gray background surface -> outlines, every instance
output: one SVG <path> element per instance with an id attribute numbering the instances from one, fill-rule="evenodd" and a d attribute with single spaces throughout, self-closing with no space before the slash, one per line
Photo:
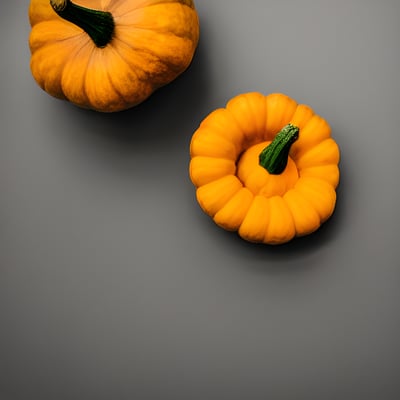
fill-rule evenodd
<path id="1" fill-rule="evenodd" d="M 136 108 L 113 116 L 85 111 L 42 93 L 31 77 L 29 67 L 27 1 L 2 2 L 0 18 L 1 67 L 0 118 L 0 400 L 142 400 L 165 399 L 184 400 L 400 399 L 399 230 L 400 60 L 400 2 L 396 0 L 300 0 L 197 0 L 201 24 L 201 39 L 194 61 L 186 73 Z M 254 246 L 217 227 L 198 207 L 193 186 L 188 178 L 189 144 L 192 133 L 207 114 L 238 93 L 256 90 L 264 93 L 281 92 L 311 106 L 331 123 L 333 135 L 341 148 L 341 178 L 335 215 L 315 234 L 279 247 Z"/>

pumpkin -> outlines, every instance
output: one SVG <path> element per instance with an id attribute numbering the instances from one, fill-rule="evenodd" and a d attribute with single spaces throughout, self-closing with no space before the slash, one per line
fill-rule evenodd
<path id="1" fill-rule="evenodd" d="M 256 91 L 239 95 L 229 100 L 225 107 L 211 112 L 200 124 L 191 139 L 189 172 L 191 180 L 196 188 L 196 196 L 200 206 L 222 228 L 236 232 L 246 241 L 270 244 L 283 244 L 298 236 L 307 235 L 317 230 L 334 212 L 336 200 L 336 188 L 339 182 L 339 147 L 331 136 L 331 129 L 326 120 L 315 113 L 311 107 L 297 102 L 285 94 L 273 93 L 266 96 Z"/>
<path id="2" fill-rule="evenodd" d="M 42 89 L 57 98 L 68 100 L 81 107 L 104 112 L 120 111 L 134 106 L 145 100 L 158 88 L 169 83 L 187 69 L 191 62 L 199 40 L 199 19 L 192 0 L 73 0 L 31 0 L 29 7 L 29 17 L 32 28 L 29 39 L 31 54 L 30 64 L 33 77 Z"/>

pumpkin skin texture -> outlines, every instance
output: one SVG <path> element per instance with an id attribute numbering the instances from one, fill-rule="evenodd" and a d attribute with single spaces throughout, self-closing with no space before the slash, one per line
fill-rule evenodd
<path id="1" fill-rule="evenodd" d="M 72 0 L 31 0 L 29 7 L 29 18 L 32 29 L 29 38 L 31 57 L 30 67 L 33 77 L 41 88 L 54 97 L 70 101 L 80 107 L 103 112 L 115 112 L 130 108 L 144 101 L 157 89 L 171 82 L 187 69 L 193 58 L 199 39 L 199 19 L 192 0 Z M 85 21 L 81 27 L 76 22 L 80 19 Z M 106 24 L 110 32 L 108 36 L 105 28 Z M 71 13 L 74 22 L 67 18 Z M 56 13 L 57 6 L 61 11 Z M 103 30 L 98 34 L 99 27 Z M 95 42 L 98 37 L 103 38 Z"/>
<path id="2" fill-rule="evenodd" d="M 200 124 L 191 138 L 189 176 L 196 189 L 196 196 L 200 206 L 222 228 L 236 232 L 247 241 L 274 245 L 289 242 L 295 237 L 307 235 L 317 230 L 334 212 L 336 201 L 336 188 L 339 182 L 339 164 L 340 154 L 338 144 L 332 139 L 330 126 L 308 106 L 297 102 L 285 94 L 273 93 L 266 96 L 256 91 L 239 95 L 231 99 L 224 108 L 220 108 L 210 113 Z"/>

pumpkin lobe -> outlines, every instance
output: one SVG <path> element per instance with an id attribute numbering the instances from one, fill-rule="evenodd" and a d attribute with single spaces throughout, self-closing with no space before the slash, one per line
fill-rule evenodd
<path id="1" fill-rule="evenodd" d="M 298 138 L 299 132 L 299 128 L 291 124 L 288 124 L 278 133 L 270 144 L 262 150 L 259 156 L 259 164 L 271 174 L 277 175 L 282 173 L 285 169 L 288 161 L 290 147 Z"/>
<path id="2" fill-rule="evenodd" d="M 106 46 L 112 39 L 114 33 L 115 23 L 112 14 L 109 12 L 91 9 L 80 6 L 73 3 L 69 0 L 50 0 L 50 4 L 54 11 L 62 18 L 73 23 L 85 31 L 93 41 L 97 47 L 102 48 Z"/>

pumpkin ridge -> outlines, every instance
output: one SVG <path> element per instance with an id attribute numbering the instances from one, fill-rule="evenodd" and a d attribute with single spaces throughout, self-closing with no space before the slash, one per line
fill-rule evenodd
<path id="1" fill-rule="evenodd" d="M 121 17 L 123 17 L 127 16 L 127 14 L 142 10 L 146 8 L 149 8 L 162 5 L 165 7 L 170 3 L 170 5 L 171 5 L 175 4 L 171 1 L 166 0 L 168 1 L 162 1 L 152 4 L 144 4 L 141 6 L 128 10 L 125 12 L 121 14 L 115 15 L 113 12 L 113 17 L 117 19 Z M 193 6 L 191 6 L 179 0 L 179 4 L 183 7 L 187 7 L 192 10 L 196 9 L 195 8 L 193 3 L 192 2 Z M 108 11 L 112 12 L 112 8 Z M 134 4 L 131 5 L 134 6 Z"/>
<path id="2" fill-rule="evenodd" d="M 324 222 L 330 217 L 334 210 L 336 201 L 336 192 L 334 187 L 330 183 L 323 179 L 319 178 L 305 177 L 295 188 L 297 192 L 302 194 L 302 195 L 312 206 L 320 218 L 321 222 Z"/>
<path id="3" fill-rule="evenodd" d="M 281 196 L 276 195 L 269 198 L 266 204 L 268 208 L 268 214 L 270 217 L 266 223 L 265 236 L 263 240 L 266 243 L 274 245 L 289 241 L 293 238 L 296 233 L 294 219 L 289 207 L 285 201 Z M 286 220 L 284 233 L 282 231 L 282 227 L 278 235 L 276 233 L 276 226 L 279 220 Z M 278 216 L 275 214 L 279 214 L 279 218 L 275 218 Z"/>
<path id="4" fill-rule="evenodd" d="M 132 65 L 126 58 L 123 54 L 114 47 L 116 46 L 111 46 L 113 52 L 122 60 L 137 77 L 137 79 L 140 79 Z M 135 51 L 128 43 L 124 41 L 119 38 L 115 38 L 114 41 L 117 41 L 123 44 L 131 49 L 131 50 Z"/>
<path id="5" fill-rule="evenodd" d="M 166 60 L 162 59 L 156 54 L 149 49 L 145 49 L 137 47 L 135 47 L 130 43 L 119 38 L 115 38 L 114 40 L 118 40 L 120 42 L 124 44 L 136 53 L 149 54 L 154 57 L 160 62 L 175 72 L 179 72 L 180 68 L 177 66 Z M 128 63 L 126 59 L 124 57 L 124 61 Z M 141 80 L 139 77 L 138 75 L 138 79 Z M 120 56 L 122 57 L 121 53 Z"/>
<path id="6" fill-rule="evenodd" d="M 299 190 L 295 187 L 286 193 L 283 197 L 283 199 L 289 211 L 293 221 L 295 227 L 296 235 L 301 236 L 306 235 L 313 232 L 319 228 L 321 224 L 321 217 L 310 200 Z M 318 222 L 317 226 L 313 226 L 307 221 L 308 228 L 305 232 L 301 232 L 296 225 L 302 225 L 300 220 L 294 215 L 294 211 L 291 206 L 292 205 L 291 201 L 287 201 L 287 197 L 292 194 L 300 199 L 301 199 L 302 203 L 307 205 L 306 210 L 312 210 L 311 214 L 314 214 L 314 216 Z M 301 215 L 302 219 L 306 216 Z"/>
<path id="7" fill-rule="evenodd" d="M 309 106 L 305 104 L 297 104 L 297 106 L 291 118 L 290 123 L 298 127 L 301 133 L 301 131 L 315 114 L 312 108 Z"/>
<path id="8" fill-rule="evenodd" d="M 66 99 L 61 83 L 61 77 L 66 64 L 71 61 L 71 57 L 81 48 L 77 42 L 81 39 L 76 36 L 49 42 L 34 48 L 30 47 L 32 53 L 30 66 L 33 76 L 41 88 L 56 97 Z M 62 64 L 58 66 L 56 75 L 59 79 L 53 79 L 50 83 L 48 79 L 49 74 L 46 72 L 52 69 L 54 75 L 54 71 L 53 66 L 44 68 L 43 70 L 42 63 L 46 58 L 46 53 L 51 52 L 52 54 L 57 53 L 61 42 L 67 43 L 71 47 L 72 51 L 64 52 L 62 56 L 64 59 Z M 54 91 L 54 83 L 57 87 L 58 90 Z"/>
<path id="9" fill-rule="evenodd" d="M 32 32 L 29 38 L 29 42 L 28 42 L 31 53 L 33 53 L 38 50 L 57 43 L 60 44 L 65 43 L 69 40 L 75 40 L 80 39 L 80 36 L 85 36 L 84 31 L 78 28 L 74 34 L 69 36 L 56 38 L 56 39 L 52 38 L 45 41 L 38 41 L 40 40 L 34 36 L 40 36 L 41 32 L 51 30 L 54 22 L 58 23 L 62 23 L 62 21 L 54 20 L 49 21 L 43 21 L 38 23 L 32 28 Z"/>
<path id="10" fill-rule="evenodd" d="M 66 95 L 65 86 L 64 88 L 65 82 L 65 77 L 67 73 L 66 70 L 68 66 L 72 63 L 74 58 L 76 58 L 79 53 L 84 50 L 85 47 L 89 45 L 89 42 L 85 42 L 87 43 L 83 43 L 81 47 L 75 52 L 71 54 L 68 58 L 68 60 L 65 65 L 61 75 L 61 87 L 65 97 L 70 100 L 70 97 Z M 82 75 L 83 75 L 82 84 L 83 82 L 82 91 L 86 100 L 85 103 L 89 102 L 88 101 L 88 97 L 84 83 L 86 79 L 86 75 L 91 55 L 88 56 L 88 61 L 86 65 Z M 91 50 L 92 52 L 93 50 L 93 46 Z"/>
<path id="11" fill-rule="evenodd" d="M 151 32 L 155 32 L 164 36 L 170 36 L 171 38 L 186 39 L 192 42 L 192 39 L 190 35 L 177 35 L 176 33 L 170 32 L 166 32 L 160 29 L 152 28 L 148 28 L 136 26 L 133 28 L 136 30 L 148 31 Z M 132 27 L 130 23 L 119 23 L 118 22 L 117 27 L 128 27 L 132 30 Z"/>
<path id="12" fill-rule="evenodd" d="M 117 93 L 118 97 L 122 98 L 125 102 L 126 100 L 125 98 L 116 87 L 111 77 L 109 68 L 107 68 L 105 69 L 106 73 L 106 76 L 110 85 L 114 92 L 115 93 Z M 115 53 L 117 53 L 113 47 L 112 50 L 110 46 L 111 51 L 112 51 Z M 88 95 L 88 97 L 92 104 L 93 102 Z M 89 63 L 92 61 L 91 58 L 88 64 L 89 67 Z M 86 88 L 86 83 L 85 85 L 85 90 Z M 87 89 L 86 92 L 87 93 L 88 93 Z M 85 74 L 88 75 L 88 73 Z M 86 79 L 85 80 L 86 82 Z"/>
<path id="13" fill-rule="evenodd" d="M 299 175 L 301 178 L 305 177 L 318 178 L 324 180 L 330 184 L 335 188 L 338 186 L 339 180 L 339 168 L 337 164 L 332 163 L 330 164 L 305 167 L 299 171 Z M 323 174 L 321 173 L 321 169 L 323 169 Z"/>
<path id="14" fill-rule="evenodd" d="M 88 72 L 89 65 L 92 61 L 92 55 L 95 50 L 93 46 L 92 48 L 89 55 L 88 56 L 88 61 L 83 72 L 83 92 L 85 96 L 87 101 L 90 102 L 89 97 L 87 92 L 86 83 Z"/>
<path id="15" fill-rule="evenodd" d="M 331 129 L 326 120 L 316 114 L 314 114 L 308 119 L 306 123 L 301 127 L 298 142 L 294 144 L 291 153 L 294 159 L 299 159 L 305 154 L 312 148 L 323 142 L 325 140 L 331 138 Z"/>
<path id="16" fill-rule="evenodd" d="M 226 109 L 232 116 L 236 124 L 240 129 L 243 133 L 243 144 L 242 142 L 243 151 L 247 150 L 253 144 L 252 142 L 258 138 L 254 137 L 251 141 L 249 138 L 249 132 L 246 131 L 246 128 L 241 127 L 243 123 L 229 106 L 230 101 L 228 101 Z M 252 119 L 259 118 L 255 109 L 254 111 L 254 106 L 251 102 L 252 99 L 249 98 L 249 96 L 254 95 L 258 96 L 259 95 L 263 96 L 264 104 L 264 113 L 265 111 L 265 96 L 258 92 L 251 92 L 244 95 L 242 95 L 243 99 L 246 103 L 247 111 Z M 239 97 L 238 95 L 236 99 Z M 264 128 L 261 130 L 265 130 Z M 233 100 L 235 99 L 230 99 Z"/>
<path id="17" fill-rule="evenodd" d="M 176 2 L 169 0 L 160 0 L 151 4 L 146 4 L 142 6 L 136 8 L 136 9 L 149 8 L 162 5 L 163 6 L 165 7 L 169 5 L 173 6 L 177 4 L 175 3 L 179 3 L 182 7 L 187 7 L 190 9 L 194 9 L 194 5 L 193 1 L 181 0 L 176 1 Z M 187 3 L 189 3 L 190 1 L 191 5 Z"/>
<path id="18" fill-rule="evenodd" d="M 65 69 L 65 68 L 69 63 L 73 61 L 74 55 L 78 53 L 87 43 L 86 43 L 75 49 L 77 51 L 73 52 L 67 53 L 64 66 L 60 69 L 60 72 L 59 85 L 64 98 L 68 98 L 66 97 L 62 82 L 63 78 L 62 77 L 64 73 Z M 51 44 L 47 44 L 36 51 L 35 50 L 35 54 L 40 51 L 40 52 L 44 52 L 49 49 L 46 48 L 49 47 L 57 46 L 58 42 L 52 42 Z M 47 82 L 46 78 L 46 74 L 43 79 L 43 88 L 46 92 L 47 91 L 46 87 L 48 87 L 46 83 Z M 70 39 L 76 39 L 76 37 L 75 37 Z"/>
<path id="19" fill-rule="evenodd" d="M 135 75 L 138 80 L 140 80 L 140 79 L 136 73 L 136 72 L 132 67 L 120 53 L 112 46 L 110 46 L 110 49 L 114 52 L 115 56 L 116 57 L 117 57 L 124 62 L 131 72 Z M 130 98 L 129 100 L 125 95 L 121 93 L 121 91 L 117 89 L 109 71 L 107 71 L 107 74 L 109 78 L 111 85 L 115 91 L 126 103 L 130 102 Z"/>
<path id="20" fill-rule="evenodd" d="M 211 129 L 215 129 L 215 135 L 223 138 L 229 141 L 236 149 L 237 156 L 237 161 L 239 160 L 240 156 L 247 148 L 245 145 L 246 139 L 245 133 L 242 128 L 229 110 L 225 107 L 222 107 L 215 110 L 210 114 L 200 123 L 200 127 L 208 127 Z M 231 123 L 234 128 L 240 135 L 240 142 L 236 141 L 237 137 L 227 135 L 221 132 L 225 132 L 227 128 L 218 124 L 217 122 L 220 117 L 217 113 L 224 114 L 227 116 L 225 122 Z"/>
<path id="21" fill-rule="evenodd" d="M 32 55 L 36 54 L 37 53 L 49 51 L 51 48 L 55 46 L 58 47 L 59 44 L 69 42 L 67 41 L 76 39 L 76 36 L 68 38 L 53 40 L 43 45 L 42 45 L 36 49 L 32 49 Z M 68 53 L 68 59 L 70 58 L 71 54 L 72 53 Z"/>
<path id="22" fill-rule="evenodd" d="M 336 143 L 331 136 L 314 145 L 302 153 L 301 153 L 299 157 L 295 157 L 298 167 L 299 171 L 304 168 L 312 166 L 322 166 L 332 164 L 338 164 L 340 160 L 340 156 L 339 149 Z M 314 161 L 320 153 L 327 157 Z M 320 150 L 317 153 L 316 149 Z M 311 157 L 311 160 L 308 159 Z M 312 162 L 312 164 L 308 163 Z"/>
<path id="23" fill-rule="evenodd" d="M 74 36 L 84 33 L 83 29 L 72 23 L 61 18 L 57 16 L 58 18 L 59 19 L 46 20 L 38 22 L 32 27 L 32 30 L 37 30 L 38 28 L 39 30 L 42 25 L 49 25 L 48 28 L 53 28 L 52 24 L 53 25 L 59 25 L 59 27 L 57 28 L 64 27 L 66 24 L 70 30 L 73 30 L 77 32 Z M 73 36 L 68 36 L 71 37 Z"/>
<path id="24" fill-rule="evenodd" d="M 192 41 L 194 30 L 199 31 L 199 18 L 195 9 L 186 9 L 183 5 L 173 1 L 168 1 L 165 5 L 159 4 L 148 5 L 140 9 L 135 9 L 118 16 L 115 16 L 116 25 L 121 26 L 128 26 L 131 28 L 148 30 L 160 33 L 163 35 L 168 34 L 173 34 L 179 38 L 187 38 Z M 170 18 L 174 18 L 177 11 L 180 11 L 176 21 L 171 21 L 167 18 L 163 23 L 156 27 L 153 20 L 152 24 L 152 17 L 155 18 L 161 13 L 166 15 Z M 155 7 L 163 7 L 157 14 L 155 10 L 149 11 L 145 11 Z M 173 31 L 180 27 L 181 32 L 178 34 Z M 183 24 L 181 23 L 187 20 L 194 20 L 187 24 Z M 170 9 L 166 12 L 164 8 Z"/>
<path id="25" fill-rule="evenodd" d="M 139 67 L 146 75 L 146 77 L 140 76 L 136 71 L 138 67 L 127 60 L 121 52 L 118 52 L 114 47 L 113 49 L 125 63 L 133 74 L 136 76 L 137 80 L 147 85 L 147 82 L 149 78 L 149 72 Z M 118 39 L 121 43 L 127 46 L 131 50 L 135 52 L 136 53 L 141 53 L 146 54 L 146 53 L 147 52 L 140 51 L 133 48 L 126 42 L 120 39 Z M 173 70 L 172 66 L 159 58 L 156 59 L 161 63 L 165 65 L 170 69 Z M 161 86 L 160 82 L 157 87 Z M 147 54 L 151 54 L 151 52 L 148 52 Z"/>
<path id="26" fill-rule="evenodd" d="M 125 0 L 109 0 L 103 5 L 104 9 L 108 10 L 113 16 L 115 19 L 115 11 L 119 8 L 121 3 L 125 2 Z"/>
<path id="27" fill-rule="evenodd" d="M 298 106 L 298 103 L 293 99 L 286 95 L 279 93 L 271 93 L 265 96 L 266 105 L 265 114 L 266 112 L 265 125 L 265 131 L 264 140 L 271 140 L 271 141 L 275 138 L 276 134 L 280 132 L 283 127 L 290 123 L 290 122 L 294 116 Z"/>

